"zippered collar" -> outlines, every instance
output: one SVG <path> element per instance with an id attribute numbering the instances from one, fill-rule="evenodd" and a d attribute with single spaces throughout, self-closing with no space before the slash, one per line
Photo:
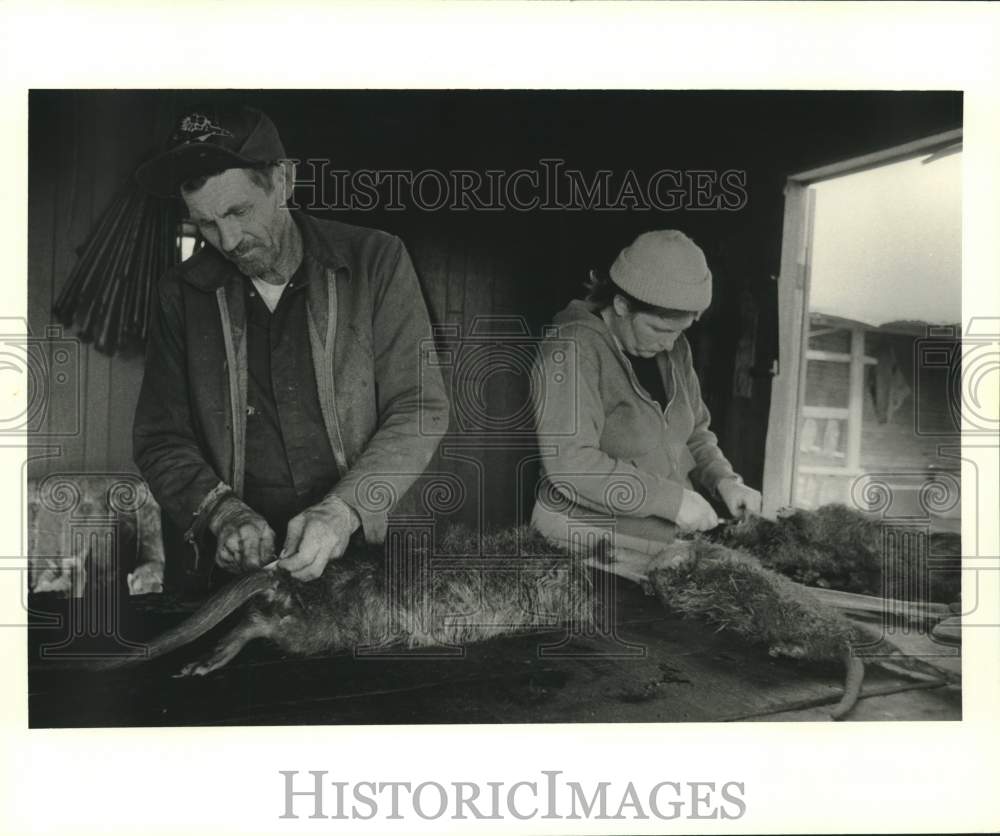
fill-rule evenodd
<path id="1" fill-rule="evenodd" d="M 621 342 L 608 326 L 596 304 L 583 300 L 573 300 L 553 319 L 556 325 L 582 325 L 600 334 L 605 341 L 612 347 L 635 393 L 643 400 L 650 404 L 662 416 L 666 416 L 677 394 L 677 380 L 675 370 L 674 352 L 679 342 L 686 338 L 681 333 L 673 348 L 665 352 L 668 370 L 671 376 L 671 390 L 669 402 L 662 408 L 640 385 L 633 368 L 627 357 Z M 664 365 L 658 356 L 657 362 L 661 372 L 664 372 Z"/>
<path id="2" fill-rule="evenodd" d="M 666 404 L 661 407 L 657 401 L 651 397 L 639 383 L 634 368 L 626 355 L 622 344 L 618 337 L 609 331 L 622 364 L 634 391 L 644 400 L 657 410 L 662 417 L 666 416 L 677 394 L 677 381 L 675 373 L 675 364 L 671 355 L 671 351 L 664 351 L 656 356 L 656 363 L 662 375 L 665 371 L 670 374 L 671 378 L 670 396 Z M 665 355 L 666 359 L 660 359 Z"/>
<path id="3" fill-rule="evenodd" d="M 194 287 L 210 293 L 233 281 L 242 281 L 244 277 L 237 268 L 211 245 L 207 245 L 180 266 L 181 278 Z M 318 262 L 324 268 L 336 270 L 349 264 L 342 248 L 342 242 L 333 236 L 321 234 L 320 230 L 324 222 L 298 210 L 293 210 L 291 214 L 301 233 L 303 245 L 303 259 L 310 258 Z"/>

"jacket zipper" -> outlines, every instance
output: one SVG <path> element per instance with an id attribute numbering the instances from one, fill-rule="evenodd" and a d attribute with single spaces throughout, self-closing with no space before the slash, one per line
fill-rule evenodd
<path id="1" fill-rule="evenodd" d="M 233 443 L 233 470 L 232 479 L 233 489 L 237 496 L 242 496 L 245 462 L 245 437 L 244 432 L 245 408 L 241 400 L 239 381 L 240 369 L 234 342 L 230 311 L 223 286 L 217 289 L 216 293 L 222 326 L 227 364 L 227 373 L 230 402 L 232 439 Z"/>
<path id="2" fill-rule="evenodd" d="M 670 370 L 672 386 L 671 396 L 662 410 L 656 401 L 644 391 L 638 382 L 633 369 L 616 337 L 611 333 L 612 340 L 619 355 L 620 360 L 624 366 L 629 381 L 637 395 L 655 408 L 665 423 L 667 414 L 677 395 L 677 385 L 675 365 L 671 360 L 670 365 Z"/>
<path id="3" fill-rule="evenodd" d="M 335 438 L 331 438 L 335 459 L 341 471 L 341 476 L 346 474 L 347 466 L 345 450 L 336 408 L 336 384 L 333 367 L 332 354 L 336 331 L 336 319 L 338 311 L 336 280 L 336 270 L 326 269 L 325 274 L 328 290 L 327 329 L 326 342 L 323 353 L 324 371 L 329 382 L 330 390 L 330 416 Z"/>

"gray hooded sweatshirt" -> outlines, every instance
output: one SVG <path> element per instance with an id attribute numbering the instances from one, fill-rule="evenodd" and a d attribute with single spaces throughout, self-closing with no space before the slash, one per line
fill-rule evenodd
<path id="1" fill-rule="evenodd" d="M 719 448 L 715 434 L 709 429 L 710 415 L 702 399 L 687 340 L 682 334 L 671 349 L 655 356 L 670 398 L 665 410 L 641 387 L 625 354 L 593 304 L 575 299 L 555 317 L 554 324 L 541 343 L 537 369 L 540 376 L 534 399 L 536 427 L 543 464 L 544 490 L 539 496 L 555 497 L 565 514 L 597 512 L 614 516 L 620 532 L 657 539 L 670 539 L 685 489 L 696 485 L 715 498 L 720 481 L 739 478 Z"/>

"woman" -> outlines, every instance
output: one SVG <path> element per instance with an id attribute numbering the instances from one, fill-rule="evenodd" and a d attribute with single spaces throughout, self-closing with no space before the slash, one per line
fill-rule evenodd
<path id="1" fill-rule="evenodd" d="M 733 516 L 760 512 L 761 495 L 743 483 L 717 445 L 683 333 L 711 303 L 712 277 L 701 249 L 679 230 L 662 230 L 642 234 L 619 254 L 606 275 L 591 273 L 586 300 L 573 300 L 554 320 L 557 332 L 543 339 L 539 356 L 542 387 L 535 400 L 535 416 L 544 474 L 531 522 L 547 537 L 564 545 L 596 540 L 613 527 L 616 549 L 654 555 L 674 539 L 677 529 L 701 532 L 720 523 L 711 505 L 693 486 L 720 500 Z"/>

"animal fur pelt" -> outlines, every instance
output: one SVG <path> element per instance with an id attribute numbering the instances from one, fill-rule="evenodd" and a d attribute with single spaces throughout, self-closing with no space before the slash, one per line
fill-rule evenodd
<path id="1" fill-rule="evenodd" d="M 850 624 L 841 614 L 821 603 L 801 586 L 765 568 L 751 555 L 701 540 L 692 543 L 688 558 L 651 571 L 649 581 L 660 600 L 671 610 L 682 615 L 701 619 L 737 635 L 748 643 L 766 646 L 772 656 L 784 656 L 814 662 L 843 662 L 847 673 L 843 698 L 830 715 L 839 720 L 851 710 L 859 697 L 864 669 L 863 663 L 852 655 L 851 648 L 857 637 Z"/>
<path id="2" fill-rule="evenodd" d="M 592 616 L 589 576 L 530 528 L 522 527 L 475 536 L 467 529 L 451 529 L 436 546 L 433 555 L 417 550 L 395 568 L 388 564 L 383 547 L 356 548 L 348 559 L 333 563 L 320 581 L 303 583 L 283 574 L 270 606 L 282 612 L 302 607 L 305 617 L 291 617 L 271 637 L 289 653 L 299 654 L 376 645 L 388 641 L 410 648 L 443 645 L 464 645 L 514 633 L 558 627 L 568 623 L 590 623 Z M 434 557 L 452 560 L 447 568 L 434 564 Z M 321 619 L 325 630 L 317 630 L 310 613 Z"/>
<path id="3" fill-rule="evenodd" d="M 772 654 L 818 661 L 839 660 L 854 638 L 850 623 L 835 610 L 823 604 L 800 585 L 764 567 L 752 555 L 703 541 L 694 541 L 688 559 L 652 571 L 649 580 L 660 599 L 674 612 L 700 618 L 734 633 L 750 643 L 766 645 Z"/>
<path id="4" fill-rule="evenodd" d="M 758 558 L 764 566 L 803 584 L 904 600 L 912 599 L 915 589 L 923 589 L 931 601 L 950 603 L 959 601 L 961 589 L 960 561 L 961 547 L 959 535 L 932 532 L 928 545 L 937 565 L 923 586 L 915 576 L 920 568 L 905 562 L 909 556 L 895 553 L 884 555 L 883 541 L 886 524 L 840 504 L 831 504 L 812 511 L 798 510 L 781 516 L 774 521 L 754 516 L 734 525 L 722 526 L 708 536 L 716 543 L 748 551 Z M 939 565 L 944 557 L 955 565 L 944 569 Z"/>
<path id="5" fill-rule="evenodd" d="M 479 536 L 462 529 L 453 529 L 437 543 L 433 555 L 427 549 L 412 548 L 404 555 L 388 555 L 383 547 L 354 547 L 342 558 L 330 563 L 320 580 L 299 582 L 280 570 L 262 570 L 236 579 L 203 604 L 189 619 L 153 640 L 142 657 L 125 657 L 88 666 L 104 669 L 162 656 L 190 643 L 247 604 L 241 619 L 207 657 L 184 667 L 182 675 L 202 675 L 229 663 L 250 640 L 268 639 L 293 656 L 367 648 L 459 646 L 503 635 L 554 628 L 567 624 L 587 625 L 593 620 L 589 572 L 526 526 Z"/>
<path id="6" fill-rule="evenodd" d="M 648 580 L 656 595 L 671 611 L 701 619 L 733 633 L 751 644 L 765 646 L 770 654 L 811 662 L 842 662 L 846 669 L 844 696 L 831 713 L 832 719 L 843 719 L 859 699 L 864 673 L 865 658 L 895 672 L 943 682 L 953 679 L 938 668 L 900 652 L 884 634 L 880 626 L 849 621 L 840 611 L 824 603 L 803 586 L 767 568 L 751 554 L 697 538 L 690 542 L 684 558 L 667 561 L 650 571 Z"/>
<path id="7" fill-rule="evenodd" d="M 279 571 L 263 570 L 241 577 L 217 593 L 184 623 L 154 639 L 143 657 L 111 660 L 91 667 L 107 668 L 161 656 L 192 642 L 240 609 L 243 615 L 207 656 L 186 665 L 180 675 L 202 675 L 228 664 L 251 640 L 269 639 L 291 656 L 369 648 L 459 646 L 500 636 L 573 624 L 584 627 L 592 623 L 597 605 L 583 561 L 548 542 L 534 530 L 525 527 L 478 535 L 463 528 L 450 529 L 432 550 L 413 548 L 401 559 L 386 554 L 382 548 L 361 547 L 329 565 L 321 579 L 304 584 Z M 864 667 L 852 649 L 865 639 L 865 632 L 796 583 L 766 568 L 751 554 L 696 538 L 685 558 L 652 570 L 648 580 L 662 602 L 677 614 L 700 618 L 753 644 L 766 646 L 772 654 L 814 662 L 842 661 L 848 669 L 844 697 L 832 715 L 838 719 L 848 712 L 858 698 Z"/>

